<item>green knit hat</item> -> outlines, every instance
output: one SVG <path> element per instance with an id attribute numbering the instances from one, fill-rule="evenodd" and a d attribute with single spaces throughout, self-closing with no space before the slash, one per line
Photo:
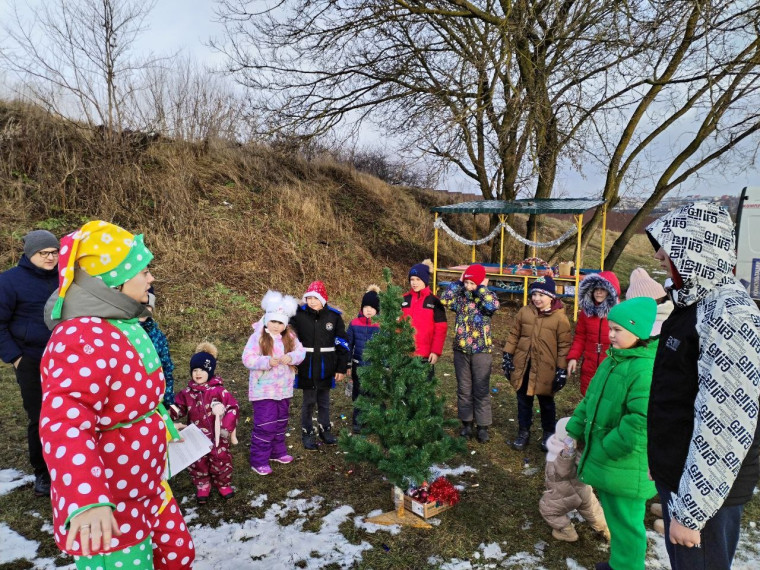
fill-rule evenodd
<path id="1" fill-rule="evenodd" d="M 657 304 L 655 300 L 649 297 L 639 297 L 627 300 L 613 307 L 607 316 L 608 320 L 621 326 L 639 338 L 645 340 L 650 338 L 657 313 Z"/>

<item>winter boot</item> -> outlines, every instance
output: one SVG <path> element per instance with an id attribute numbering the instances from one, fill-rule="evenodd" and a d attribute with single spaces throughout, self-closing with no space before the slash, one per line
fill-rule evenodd
<path id="1" fill-rule="evenodd" d="M 223 499 L 226 500 L 230 499 L 235 493 L 234 489 L 230 486 L 223 486 L 218 488 L 218 490 Z"/>
<path id="2" fill-rule="evenodd" d="M 258 474 L 264 476 L 266 476 L 272 473 L 272 468 L 268 465 L 264 465 L 260 466 L 251 466 L 252 471 L 253 471 Z"/>
<path id="3" fill-rule="evenodd" d="M 302 427 L 302 441 L 303 447 L 307 450 L 317 450 L 316 437 L 313 428 L 307 429 Z"/>
<path id="4" fill-rule="evenodd" d="M 540 447 L 543 452 L 548 452 L 548 450 L 547 443 L 549 438 L 553 435 L 554 435 L 554 432 L 550 432 L 544 431 L 541 438 Z"/>
<path id="5" fill-rule="evenodd" d="M 600 562 L 595 564 L 595 570 L 613 570 L 611 566 L 610 566 L 608 562 Z"/>
<path id="6" fill-rule="evenodd" d="M 325 427 L 320 424 L 319 427 L 319 436 L 326 445 L 334 445 L 337 443 L 337 439 L 332 435 L 331 430 L 331 426 L 329 425 Z"/>
<path id="7" fill-rule="evenodd" d="M 361 433 L 361 425 L 357 423 L 353 423 L 352 428 L 352 433 L 357 435 Z"/>
<path id="8" fill-rule="evenodd" d="M 516 439 L 511 443 L 511 447 L 516 450 L 521 451 L 525 449 L 529 442 L 530 438 L 530 434 L 529 429 L 525 428 L 520 428 Z"/>
<path id="9" fill-rule="evenodd" d="M 659 518 L 663 518 L 663 513 L 662 504 L 660 503 L 653 503 L 650 508 L 650 512 L 654 515 Z"/>
<path id="10" fill-rule="evenodd" d="M 51 483 L 49 474 L 43 473 L 35 476 L 34 488 L 34 492 L 35 496 L 40 497 L 50 497 L 50 487 Z"/>
<path id="11" fill-rule="evenodd" d="M 272 461 L 274 461 L 281 464 L 287 464 L 292 463 L 294 459 L 291 455 L 287 454 L 286 454 L 282 456 L 277 458 L 272 458 Z"/>
<path id="12" fill-rule="evenodd" d="M 490 439 L 488 432 L 488 426 L 477 426 L 477 441 L 480 443 L 487 443 Z"/>
<path id="13" fill-rule="evenodd" d="M 462 421 L 462 427 L 459 433 L 460 437 L 469 438 L 473 435 L 472 431 L 473 421 Z"/>
<path id="14" fill-rule="evenodd" d="M 207 483 L 205 484 L 201 484 L 197 486 L 196 500 L 199 505 L 205 505 L 208 501 L 211 489 L 211 485 Z"/>
<path id="15" fill-rule="evenodd" d="M 568 542 L 573 542 L 578 541 L 579 537 L 575 529 L 572 523 L 567 526 L 561 529 L 552 529 L 552 535 L 555 539 Z"/>

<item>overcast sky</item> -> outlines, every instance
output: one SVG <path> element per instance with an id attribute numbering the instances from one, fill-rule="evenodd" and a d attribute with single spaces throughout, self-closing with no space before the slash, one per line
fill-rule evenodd
<path id="1" fill-rule="evenodd" d="M 145 33 L 140 42 L 144 49 L 159 55 L 166 55 L 181 51 L 190 54 L 200 62 L 216 66 L 223 65 L 224 58 L 205 45 L 211 37 L 220 37 L 223 32 L 222 26 L 217 23 L 214 11 L 216 4 L 213 0 L 157 0 L 155 8 L 148 17 L 149 31 Z M 719 175 L 706 177 L 702 180 L 695 179 L 681 190 L 681 194 L 738 194 L 745 185 L 760 185 L 760 170 L 756 165 L 743 170 L 729 179 Z M 563 196 L 600 195 L 605 176 L 594 169 L 585 173 L 585 177 L 569 169 L 563 169 L 557 177 L 556 193 Z M 474 184 L 464 176 L 451 175 L 440 184 L 450 191 L 467 192 L 479 192 Z M 377 147 L 382 139 L 368 128 L 362 141 Z M 42 0 L 19 0 L 20 5 L 26 4 L 30 13 Z M 0 14 L 6 13 L 10 5 L 10 0 L 0 0 Z"/>

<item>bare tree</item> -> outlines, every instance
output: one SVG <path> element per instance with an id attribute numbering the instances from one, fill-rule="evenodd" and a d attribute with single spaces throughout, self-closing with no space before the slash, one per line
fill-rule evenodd
<path id="1" fill-rule="evenodd" d="M 648 80 L 625 107 L 626 115 L 607 116 L 607 120 L 619 118 L 622 129 L 600 129 L 600 140 L 610 143 L 609 151 L 602 154 L 607 172 L 603 196 L 613 207 L 618 202 L 622 189 L 636 188 L 639 183 L 637 176 L 646 171 L 646 187 L 640 190 L 647 199 L 612 246 L 605 260 L 605 266 L 613 268 L 625 247 L 647 217 L 667 193 L 712 166 L 724 166 L 728 157 L 741 162 L 748 153 L 751 161 L 758 148 L 756 135 L 760 128 L 760 7 L 756 3 L 725 1 L 715 2 L 698 1 L 681 3 L 680 17 L 671 20 L 665 35 L 671 39 L 643 71 Z M 601 220 L 601 212 L 597 211 L 583 230 L 582 243 L 585 248 Z M 570 247 L 569 243 L 557 249 L 553 257 Z M 661 156 L 652 156 L 652 148 L 658 148 Z M 608 133 L 620 136 L 615 142 Z"/>
<path id="2" fill-rule="evenodd" d="M 539 198 L 551 196 L 561 161 L 578 167 L 595 160 L 610 172 L 603 196 L 613 205 L 630 180 L 633 164 L 665 136 L 689 113 L 705 112 L 705 126 L 699 129 L 700 145 L 687 145 L 686 155 L 674 157 L 673 168 L 657 164 L 664 176 L 653 201 L 752 134 L 751 88 L 744 79 L 723 99 L 719 95 L 740 72 L 751 78 L 754 72 L 748 49 L 756 32 L 757 5 L 727 0 L 516 0 L 281 0 L 272 9 L 269 2 L 219 0 L 219 14 L 227 29 L 226 42 L 215 45 L 229 56 L 229 68 L 243 84 L 255 91 L 255 104 L 271 120 L 271 127 L 319 134 L 349 121 L 355 127 L 370 119 L 411 149 L 455 166 L 476 183 L 485 199 L 510 199 L 522 193 Z M 596 215 L 583 234 L 586 244 L 601 217 Z M 706 87 L 701 96 L 681 108 L 680 100 L 691 101 L 699 85 Z M 707 151 L 709 137 L 725 142 Z M 536 221 L 532 217 L 527 228 L 529 236 Z M 672 120 L 663 110 L 672 107 Z"/>
<path id="3" fill-rule="evenodd" d="M 61 116 L 86 120 L 90 127 L 102 125 L 109 139 L 120 131 L 124 123 L 123 108 L 135 91 L 135 73 L 155 62 L 151 58 L 138 58 L 133 54 L 137 39 L 146 29 L 145 20 L 155 4 L 155 0 L 53 0 L 41 3 L 30 22 L 25 21 L 17 5 L 13 4 L 13 17 L 2 24 L 8 40 L 0 53 L 0 59 L 7 68 L 17 73 L 25 84 L 25 90 L 38 103 Z"/>
<path id="4" fill-rule="evenodd" d="M 230 141 L 250 140 L 255 129 L 255 119 L 245 98 L 235 90 L 236 84 L 230 84 L 230 80 L 207 68 L 201 67 L 188 57 L 179 57 L 172 60 L 170 65 L 154 66 L 143 71 L 142 81 L 147 87 L 134 101 L 132 112 L 142 126 L 163 135 L 191 142 L 206 142 L 218 139 Z"/>

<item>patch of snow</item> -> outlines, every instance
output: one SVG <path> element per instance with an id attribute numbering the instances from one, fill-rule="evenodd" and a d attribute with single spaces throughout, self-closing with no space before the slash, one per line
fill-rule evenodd
<path id="1" fill-rule="evenodd" d="M 2 469 L 0 472 L 0 496 L 7 494 L 17 488 L 25 485 L 35 480 L 34 475 L 27 475 L 15 469 Z"/>
<path id="2" fill-rule="evenodd" d="M 37 542 L 28 540 L 14 531 L 5 523 L 0 523 L 0 544 L 4 545 L 0 551 L 0 564 L 10 563 L 17 560 L 30 559 L 35 559 L 39 545 Z"/>
<path id="3" fill-rule="evenodd" d="M 458 476 L 467 473 L 478 473 L 477 469 L 467 465 L 463 465 L 452 469 L 445 465 L 434 465 L 431 469 L 432 477 L 434 481 L 438 477 L 444 476 L 442 477 Z"/>
<path id="4" fill-rule="evenodd" d="M 217 570 L 220 566 L 250 568 L 252 564 L 270 570 L 291 569 L 297 566 L 309 569 L 315 569 L 334 564 L 342 568 L 350 568 L 359 562 L 364 551 L 373 547 L 364 541 L 356 545 L 348 543 L 339 530 L 339 526 L 355 511 L 349 506 L 341 506 L 321 518 L 321 525 L 318 531 L 306 531 L 303 527 L 320 508 L 323 500 L 320 496 L 309 499 L 288 499 L 280 503 L 271 505 L 262 519 L 254 519 L 239 523 L 224 523 L 216 528 L 196 526 L 191 531 L 196 548 L 196 560 L 194 566 L 195 570 Z M 289 526 L 281 526 L 278 520 L 294 512 L 298 518 Z"/>
<path id="5" fill-rule="evenodd" d="M 252 502 L 251 500 L 250 506 L 255 508 L 263 506 L 266 502 L 268 498 L 267 494 L 259 494 Z"/>

